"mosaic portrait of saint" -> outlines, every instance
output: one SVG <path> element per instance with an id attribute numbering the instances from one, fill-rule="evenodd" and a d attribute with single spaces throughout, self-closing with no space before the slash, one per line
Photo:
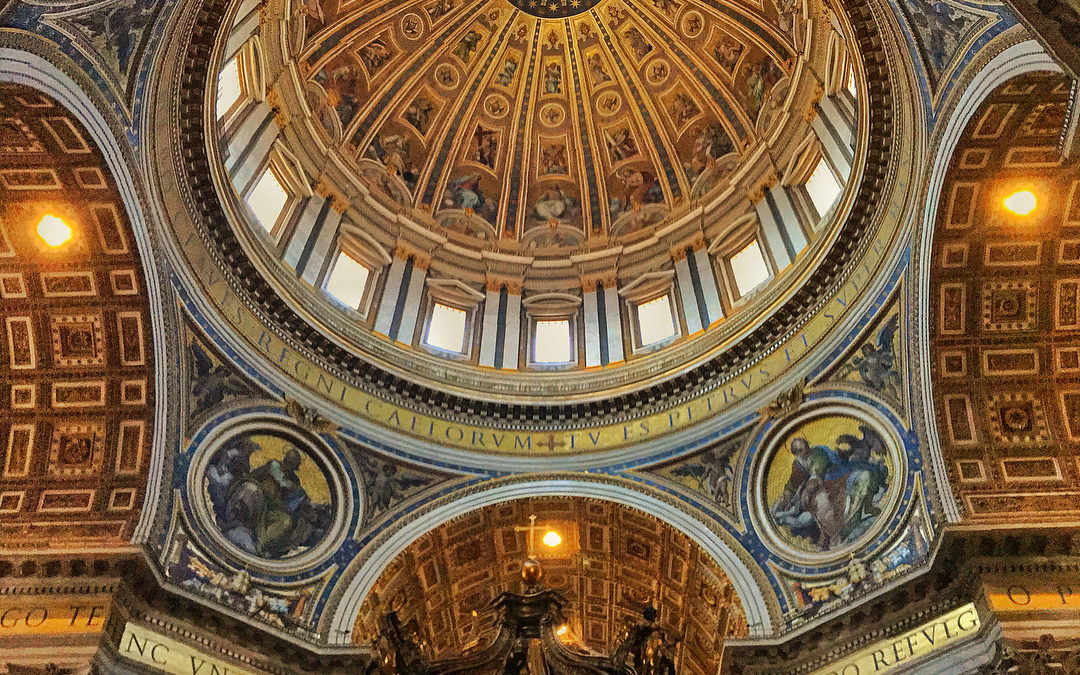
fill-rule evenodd
<path id="1" fill-rule="evenodd" d="M 205 488 L 216 523 L 227 540 L 246 553 L 266 559 L 283 559 L 303 552 L 321 541 L 333 521 L 333 511 L 327 479 L 308 453 L 285 439 L 268 435 L 245 435 L 232 440 L 216 451 L 206 469 Z"/>
<path id="2" fill-rule="evenodd" d="M 845 416 L 831 416 L 809 422 L 792 432 L 770 461 L 766 474 L 766 493 L 769 513 L 782 538 L 798 549 L 816 553 L 835 551 L 859 539 L 877 522 L 893 481 L 889 451 L 881 434 L 865 424 Z"/>

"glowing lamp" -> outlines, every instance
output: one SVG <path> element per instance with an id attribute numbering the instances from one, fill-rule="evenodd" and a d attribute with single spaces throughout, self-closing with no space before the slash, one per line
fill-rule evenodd
<path id="1" fill-rule="evenodd" d="M 542 542 L 549 547 L 556 547 L 562 542 L 562 538 L 557 532 L 553 531 L 548 531 L 543 537 Z"/>
<path id="2" fill-rule="evenodd" d="M 1025 216 L 1034 211 L 1037 205 L 1037 200 L 1035 195 L 1029 190 L 1022 190 L 1011 194 L 1003 200 L 1003 205 L 1010 211 L 1018 215 Z"/>
<path id="3" fill-rule="evenodd" d="M 562 625 L 557 629 L 556 633 L 558 636 L 562 636 L 566 635 L 568 631 L 568 627 L 566 625 Z"/>
<path id="4" fill-rule="evenodd" d="M 47 214 L 42 217 L 37 226 L 37 233 L 46 243 L 49 247 L 58 247 L 64 244 L 70 240 L 72 236 L 72 229 L 65 221 L 58 217 Z"/>

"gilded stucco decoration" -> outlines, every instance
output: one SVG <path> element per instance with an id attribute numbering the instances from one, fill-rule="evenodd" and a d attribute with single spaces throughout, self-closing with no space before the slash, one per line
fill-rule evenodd
<path id="1" fill-rule="evenodd" d="M 896 300 L 901 230 L 910 202 L 903 185 L 915 174 L 919 130 L 911 118 L 909 80 L 894 77 L 896 44 L 877 33 L 878 5 L 854 20 L 814 3 L 656 3 L 640 6 L 605 0 L 570 8 L 510 3 L 407 2 L 376 7 L 334 3 L 266 4 L 246 20 L 256 22 L 258 76 L 268 113 L 262 123 L 303 197 L 326 202 L 303 217 L 341 217 L 343 236 L 361 239 L 379 261 L 405 251 L 416 269 L 427 267 L 436 290 L 483 296 L 489 275 L 527 297 L 539 287 L 514 286 L 535 273 L 569 305 L 584 289 L 577 253 L 618 249 L 624 285 L 653 271 L 668 275 L 687 255 L 720 256 L 728 238 L 754 229 L 754 196 L 804 180 L 821 154 L 808 143 L 819 98 L 844 87 L 845 59 L 820 69 L 851 35 L 869 40 L 874 68 L 858 75 L 859 108 L 853 173 L 831 221 L 823 222 L 786 273 L 800 284 L 769 286 L 748 297 L 690 348 L 640 357 L 658 368 L 624 375 L 615 367 L 585 373 L 529 372 L 506 386 L 506 373 L 477 371 L 497 395 L 474 395 L 457 362 L 422 355 L 389 358 L 399 346 L 382 338 L 368 353 L 371 315 L 338 313 L 324 323 L 321 304 L 304 302 L 322 277 L 299 278 L 277 261 L 286 245 L 252 246 L 264 233 L 233 222 L 245 198 L 231 185 L 217 153 L 230 142 L 205 104 L 220 69 L 235 5 L 178 7 L 148 106 L 178 127 L 146 141 L 173 230 L 181 308 L 191 319 L 183 362 L 186 423 L 157 550 L 168 582 L 275 632 L 324 646 L 366 645 L 382 591 L 370 592 L 398 544 L 440 523 L 468 520 L 463 504 L 529 481 L 595 491 L 569 502 L 619 510 L 604 495 L 670 515 L 668 525 L 644 515 L 606 555 L 648 561 L 580 615 L 583 641 L 610 641 L 619 619 L 637 612 L 650 593 L 708 622 L 687 631 L 686 662 L 708 663 L 718 652 L 711 612 L 728 609 L 723 637 L 781 635 L 903 576 L 924 563 L 936 521 L 917 442 L 907 426 L 903 308 Z M 471 585 L 433 576 L 432 634 L 464 644 L 478 637 L 445 595 Z M 803 437 L 825 466 L 818 487 L 795 476 L 792 446 Z M 463 566 L 483 563 L 487 548 L 435 547 Z M 672 563 L 646 541 L 659 532 L 680 553 L 710 547 Z M 750 505 L 761 482 L 780 486 L 768 504 Z M 557 386 L 593 397 L 585 404 L 548 395 Z M 564 474 L 542 474 L 550 454 L 567 464 Z M 520 404 L 517 391 L 545 397 L 543 405 Z M 426 570 L 397 578 L 400 589 L 420 581 Z M 608 284 L 607 259 L 587 271 Z M 695 564 L 711 584 L 693 589 Z M 873 418 L 863 430 L 851 416 Z M 809 427 L 822 409 L 823 429 Z"/>
<path id="2" fill-rule="evenodd" d="M 304 223 L 328 217 L 340 223 L 341 241 L 355 242 L 361 231 L 365 238 L 364 251 L 394 251 L 392 265 L 382 256 L 375 289 L 392 284 L 387 275 L 411 263 L 415 274 L 409 284 L 421 291 L 416 309 L 418 318 L 432 306 L 429 295 L 453 287 L 460 296 L 486 304 L 473 310 L 466 323 L 472 345 L 481 325 L 499 325 L 498 320 L 482 318 L 502 288 L 510 295 L 522 292 L 523 315 L 529 313 L 540 288 L 521 288 L 515 276 L 536 274 L 547 279 L 540 285 L 571 307 L 583 307 L 581 275 L 589 265 L 592 274 L 617 262 L 619 270 L 636 275 L 616 283 L 611 292 L 618 305 L 629 304 L 618 295 L 627 289 L 618 287 L 656 271 L 674 278 L 672 267 L 694 256 L 698 271 L 709 271 L 712 242 L 724 240 L 723 229 L 752 230 L 755 207 L 747 196 L 770 181 L 798 181 L 814 166 L 820 153 L 809 139 L 811 114 L 779 114 L 767 129 L 757 129 L 760 115 L 748 101 L 759 93 L 768 100 L 780 100 L 775 87 L 751 87 L 754 78 L 739 65 L 725 79 L 718 73 L 715 54 L 696 42 L 714 24 L 757 45 L 740 53 L 744 66 L 771 53 L 778 68 L 809 74 L 820 60 L 833 60 L 832 89 L 845 87 L 838 79 L 848 66 L 843 56 L 844 31 L 851 28 L 842 16 L 834 23 L 803 21 L 807 12 L 822 9 L 801 7 L 789 23 L 776 8 L 733 7 L 679 8 L 670 12 L 652 6 L 617 12 L 603 3 L 568 19 L 538 19 L 511 7 L 495 6 L 497 20 L 488 13 L 470 13 L 464 6 L 450 8 L 433 24 L 431 15 L 407 4 L 401 6 L 401 22 L 389 23 L 391 13 L 366 14 L 359 8 L 333 4 L 284 16 L 277 23 L 266 20 L 276 11 L 272 6 L 246 22 L 256 21 L 261 32 L 249 40 L 258 42 L 259 63 L 265 66 L 261 78 L 270 84 L 265 101 L 254 100 L 251 107 L 267 106 L 276 112 L 265 127 L 279 153 L 273 157 L 307 178 L 314 193 L 301 199 L 295 210 Z M 301 384 L 305 395 L 287 394 L 310 405 L 317 399 L 331 404 L 319 413 L 340 427 L 369 427 L 357 437 L 368 444 L 407 447 L 420 459 L 466 467 L 468 455 L 492 455 L 501 467 L 509 466 L 507 456 L 540 455 L 578 456 L 586 452 L 598 455 L 641 447 L 655 440 L 666 443 L 735 406 L 757 409 L 774 395 L 773 389 L 790 386 L 790 376 L 817 344 L 834 339 L 833 331 L 842 330 L 863 298 L 867 277 L 876 274 L 892 255 L 895 230 L 908 197 L 898 191 L 889 192 L 887 201 L 870 196 L 893 184 L 884 178 L 906 175 L 914 168 L 910 162 L 897 164 L 897 173 L 887 174 L 885 166 L 853 167 L 852 179 L 832 213 L 839 218 L 861 198 L 872 199 L 874 205 L 841 222 L 829 221 L 818 226 L 819 235 L 777 279 L 821 275 L 823 279 L 805 287 L 767 286 L 743 299 L 736 311 L 675 345 L 648 350 L 600 368 L 589 368 L 580 363 L 568 369 L 478 367 L 475 353 L 448 359 L 423 348 L 412 349 L 424 328 L 419 320 L 411 342 L 403 350 L 404 338 L 388 340 L 372 326 L 378 319 L 397 335 L 404 322 L 396 323 L 394 294 L 380 298 L 384 311 L 371 310 L 367 315 L 345 312 L 311 286 L 322 282 L 316 270 L 299 282 L 287 251 L 284 264 L 266 257 L 265 235 L 230 219 L 243 207 L 217 162 L 221 152 L 243 154 L 211 124 L 204 135 L 181 133 L 182 144 L 196 143 L 207 155 L 186 151 L 168 156 L 193 158 L 207 165 L 175 176 L 166 168 L 164 178 L 212 182 L 222 198 L 222 204 L 202 202 L 211 210 L 222 208 L 222 217 L 195 223 L 177 208 L 176 238 L 190 264 L 191 281 L 206 287 L 216 318 L 205 313 L 199 320 L 214 324 L 215 331 L 236 330 L 246 343 L 237 354 L 265 358 L 270 367 Z M 406 113 L 448 151 L 443 161 L 427 159 L 416 175 L 428 175 L 436 196 L 444 194 L 461 152 L 482 147 L 486 156 L 498 136 L 496 166 L 505 167 L 507 137 L 494 120 L 483 118 L 484 131 L 477 136 L 473 127 L 464 124 L 464 135 L 448 136 L 452 121 L 460 112 L 463 123 L 486 114 L 478 110 L 486 87 L 496 87 L 496 70 L 484 70 L 481 65 L 490 57 L 490 69 L 503 67 L 498 60 L 516 44 L 525 49 L 522 64 L 514 70 L 513 81 L 537 108 L 502 93 L 523 124 L 533 124 L 545 108 L 560 101 L 573 80 L 574 68 L 583 68 L 581 49 L 596 49 L 611 80 L 603 88 L 616 90 L 627 104 L 635 88 L 643 100 L 663 100 L 663 91 L 645 96 L 646 64 L 636 64 L 681 46 L 694 57 L 689 61 L 672 58 L 670 78 L 682 78 L 691 99 L 703 81 L 716 83 L 718 93 L 728 91 L 730 96 L 695 99 L 702 116 L 732 111 L 720 120 L 738 149 L 739 167 L 731 176 L 754 184 L 730 190 L 714 187 L 718 201 L 711 198 L 691 208 L 716 208 L 721 221 L 711 222 L 711 216 L 681 218 L 674 210 L 666 234 L 645 237 L 631 246 L 613 244 L 583 262 L 548 248 L 543 258 L 522 256 L 524 240 L 507 242 L 504 236 L 495 249 L 437 228 L 435 222 L 417 217 L 418 201 L 402 211 L 380 200 L 377 188 L 366 189 L 356 170 L 370 144 L 366 141 L 350 146 L 345 137 L 354 138 L 357 132 L 377 136 L 382 124 L 393 126 L 396 134 L 416 139 L 417 129 L 406 119 Z M 665 107 L 649 109 L 652 103 L 628 116 L 628 137 L 649 157 L 668 146 L 651 142 L 650 123 L 661 141 L 675 137 Z M 314 125 L 315 105 L 306 105 L 311 84 L 321 79 L 330 84 L 335 76 L 351 78 L 334 84 L 343 94 L 328 113 L 342 128 L 342 143 L 332 143 L 321 123 Z M 445 72 L 461 71 L 465 64 L 474 69 L 457 86 L 476 89 L 470 97 L 461 92 L 425 112 L 427 105 L 408 111 L 416 92 L 431 93 L 463 76 L 465 72 L 436 81 L 437 65 L 454 66 Z M 819 87 L 806 78 L 796 78 L 784 102 L 800 109 L 816 106 Z M 871 134 L 868 126 L 854 151 L 859 165 L 863 148 L 871 143 L 913 144 L 915 137 L 908 133 Z M 604 41 L 601 32 L 629 33 L 634 26 L 652 48 L 641 46 L 642 57 L 637 57 L 631 41 Z M 665 165 L 662 192 L 687 179 L 677 161 Z M 544 84 L 542 74 L 543 60 L 562 53 L 562 81 L 552 67 Z M 562 123 L 578 125 L 570 138 L 593 135 L 596 129 L 571 116 Z M 505 339 L 527 351 L 527 316 L 521 316 L 521 332 Z M 341 126 L 351 96 L 361 108 L 347 115 L 371 117 L 371 126 L 352 119 Z M 538 156 L 520 146 L 512 155 L 535 170 Z M 589 429 L 585 430 L 585 408 L 571 409 L 585 392 L 590 392 Z M 595 181 L 574 179 L 576 186 L 604 190 L 605 178 L 598 174 Z M 506 31 L 505 41 L 490 37 L 474 43 L 471 31 L 483 36 L 489 31 Z M 858 264 L 821 266 L 824 260 L 845 260 L 849 255 L 860 259 Z M 369 50 L 366 64 L 359 52 L 373 40 L 381 40 L 386 46 Z M 213 92 L 214 80 L 191 82 L 202 94 Z M 826 302 L 812 289 L 832 288 L 836 302 Z M 421 245 L 415 225 L 439 237 Z M 427 31 L 405 50 L 405 32 Z M 348 69 L 326 68 L 335 58 L 351 59 Z M 859 237 L 841 236 L 831 228 L 844 226 L 860 233 Z M 883 162 L 905 157 L 902 151 L 876 154 Z M 874 118 L 879 121 L 895 120 L 897 127 L 909 124 L 903 115 Z M 882 174 L 882 180 L 861 181 L 864 170 Z M 332 229 L 307 238 L 333 241 Z M 755 319 L 757 307 L 775 313 L 760 321 Z M 870 122 L 862 114 L 861 101 L 856 122 L 860 129 Z M 305 255 L 299 242 L 277 243 Z M 521 82 L 530 77 L 528 63 L 535 63 L 531 89 Z M 581 98 L 589 91 L 588 79 L 579 79 Z M 584 161 L 568 153 L 565 163 L 579 165 Z M 761 154 L 770 142 L 772 165 Z M 374 36 L 365 28 L 370 21 L 380 28 Z M 608 255 L 630 255 L 625 265 Z M 516 29 L 524 21 L 526 36 L 519 39 Z M 726 199 L 742 204 L 736 208 L 722 207 Z M 681 303 L 696 303 L 688 289 Z M 604 147 L 598 140 L 587 145 L 598 152 Z M 171 193 L 189 199 L 187 187 Z M 436 26 L 445 40 L 430 39 Z M 297 139 L 310 135 L 314 142 L 297 144 Z M 575 22 L 591 26 L 584 36 Z M 615 75 L 620 62 L 626 66 L 626 74 Z M 524 178 L 516 184 L 525 191 L 530 184 Z M 681 399 L 677 406 L 667 404 L 673 395 Z M 439 456 L 435 448 L 448 448 L 451 453 Z M 681 70 L 697 63 L 700 71 Z M 688 119 L 685 130 L 690 131 L 696 122 Z M 684 194 L 691 190 L 688 183 L 678 189 Z M 489 284 L 488 275 L 503 274 Z M 459 32 L 449 29 L 460 19 Z M 188 308 L 194 314 L 204 314 L 200 308 Z M 668 181 L 666 171 L 672 171 L 675 181 Z M 527 401 L 543 401 L 543 405 L 527 405 Z M 488 173 L 503 177 L 501 168 Z M 461 159 L 483 167 L 485 162 Z M 281 70 L 287 62 L 298 67 Z M 830 40 L 834 57 L 827 55 Z M 682 36 L 683 27 L 694 38 Z M 569 59 L 571 48 L 579 59 Z M 537 139 L 526 133 L 528 144 Z M 557 171 L 551 180 L 563 180 Z M 651 207 L 643 203 L 639 214 Z M 871 98 L 878 88 L 865 92 Z M 472 206 L 475 217 L 480 202 Z M 290 236 L 287 224 L 282 237 Z M 600 390 L 612 395 L 595 396 Z M 510 14 L 522 15 L 510 22 Z M 623 134 L 611 134 L 617 142 Z M 432 7 L 435 15 L 445 10 Z M 670 158 L 678 154 L 668 148 Z"/>
<path id="3" fill-rule="evenodd" d="M 910 223 L 921 193 L 927 126 L 974 54 L 1015 23 L 1001 4 L 966 0 L 865 2 L 848 17 L 837 3 L 788 1 L 457 0 L 186 2 L 36 0 L 0 8 L 0 22 L 47 37 L 100 89 L 132 166 L 152 167 L 138 194 L 163 221 L 150 223 L 184 318 L 181 359 L 160 366 L 181 381 L 165 467 L 146 477 L 156 425 L 146 280 L 108 170 L 71 116 L 37 94 L 0 96 L 0 303 L 5 309 L 0 368 L 10 374 L 10 412 L 0 423 L 0 547 L 126 544 L 148 480 L 164 485 L 149 551 L 168 589 L 319 653 L 366 654 L 381 612 L 397 609 L 441 656 L 484 643 L 494 592 L 514 587 L 521 558 L 539 550 L 551 585 L 567 593 L 572 644 L 605 651 L 647 603 L 680 633 L 679 672 L 716 672 L 728 639 L 784 640 L 920 573 L 938 541 L 942 510 L 919 424 L 932 402 L 951 486 L 972 521 L 993 522 L 1076 514 L 1080 360 L 1076 350 L 1080 208 L 1075 161 L 1061 161 L 1061 133 L 1077 94 L 1057 77 L 1030 77 L 1005 86 L 977 114 L 944 185 L 931 279 L 933 400 L 921 401 L 913 376 Z M 324 238 L 328 256 L 345 240 L 381 265 L 404 252 L 437 290 L 475 299 L 488 291 L 555 295 L 576 307 L 589 289 L 675 277 L 675 266 L 698 253 L 722 283 L 726 257 L 762 226 L 758 206 L 771 188 L 800 188 L 821 154 L 812 126 L 826 97 L 844 92 L 854 65 L 851 174 L 831 219 L 804 225 L 808 244 L 756 292 L 723 296 L 721 317 L 657 350 L 628 353 L 627 362 L 561 371 L 487 371 L 375 335 L 372 312 L 344 312 L 321 293 L 329 257 L 304 275 L 300 261 Z M 242 10 L 252 27 L 242 77 L 263 116 L 242 129 L 266 131 L 298 194 L 326 200 L 302 218 L 341 219 L 341 231 L 314 232 L 297 246 L 242 223 L 246 188 L 218 153 L 235 139 L 207 105 Z M 76 218 L 97 227 L 74 261 L 41 263 L 21 228 L 31 193 L 59 201 L 78 193 Z M 1037 170 L 1063 205 L 1060 222 L 1036 215 L 1035 234 L 1011 228 L 990 211 L 993 172 Z M 561 551 L 538 548 L 527 527 L 530 515 L 563 534 Z"/>

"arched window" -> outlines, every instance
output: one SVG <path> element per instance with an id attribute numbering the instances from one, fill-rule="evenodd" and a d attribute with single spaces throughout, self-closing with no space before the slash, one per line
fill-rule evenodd
<path id="1" fill-rule="evenodd" d="M 828 165 L 823 156 L 805 183 L 806 190 L 817 212 L 818 218 L 823 218 L 833 206 L 842 191 L 842 187 L 832 170 Z"/>
<path id="2" fill-rule="evenodd" d="M 771 274 L 763 252 L 758 241 L 754 239 L 742 249 L 730 257 L 728 261 L 733 279 L 737 290 L 740 297 L 745 296 L 770 278 Z"/>
<path id="3" fill-rule="evenodd" d="M 369 282 L 372 277 L 371 269 L 343 251 L 339 252 L 329 272 L 323 289 L 332 297 L 339 302 L 354 310 L 361 311 L 366 307 Z"/>
<path id="4" fill-rule="evenodd" d="M 216 110 L 217 119 L 222 119 L 228 112 L 234 108 L 244 95 L 244 86 L 241 71 L 241 56 L 238 55 L 228 61 L 219 74 L 217 87 Z"/>
<path id="5" fill-rule="evenodd" d="M 573 362 L 573 340 L 571 322 L 567 317 L 563 319 L 541 319 L 534 322 L 533 331 L 532 361 L 538 364 L 561 364 Z"/>
<path id="6" fill-rule="evenodd" d="M 253 104 L 265 100 L 265 86 L 261 61 L 261 48 L 258 36 L 252 36 L 247 38 L 223 64 L 216 81 L 215 115 L 217 120 L 229 129 L 222 134 L 225 139 L 240 126 Z"/>
<path id="7" fill-rule="evenodd" d="M 664 294 L 636 305 L 636 315 L 638 334 L 641 348 L 659 344 L 674 337 L 678 334 L 670 293 Z"/>
<path id="8" fill-rule="evenodd" d="M 433 302 L 424 342 L 428 346 L 454 353 L 465 353 L 465 342 L 469 313 L 465 310 L 438 302 Z"/>
<path id="9" fill-rule="evenodd" d="M 267 232 L 273 233 L 277 231 L 289 204 L 291 196 L 274 166 L 270 164 L 264 170 L 246 197 L 246 201 L 256 220 Z"/>

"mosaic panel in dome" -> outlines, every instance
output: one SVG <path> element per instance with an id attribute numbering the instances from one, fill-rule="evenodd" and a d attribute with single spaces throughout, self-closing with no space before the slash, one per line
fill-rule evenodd
<path id="1" fill-rule="evenodd" d="M 763 482 L 769 521 L 782 542 L 802 552 L 829 553 L 852 547 L 874 527 L 896 487 L 894 461 L 882 435 L 864 421 L 849 416 L 832 414 L 808 421 L 789 431 L 767 461 Z"/>
<path id="2" fill-rule="evenodd" d="M 229 542 L 248 554 L 276 559 L 290 557 L 322 541 L 331 523 L 331 489 L 323 468 L 308 449 L 288 439 L 270 434 L 245 433 L 232 439 L 213 454 L 204 475 L 205 496 L 214 516 L 214 523 Z"/>
<path id="3" fill-rule="evenodd" d="M 967 3 L 950 0 L 931 2 L 924 0 L 903 0 L 898 3 L 903 15 L 911 26 L 913 40 L 924 65 L 930 85 L 940 92 L 960 60 L 978 37 L 1002 20 L 998 15 L 999 6 L 994 3 Z"/>
<path id="4" fill-rule="evenodd" d="M 95 2 L 76 7 L 61 4 L 60 11 L 45 11 L 39 19 L 41 23 L 55 29 L 67 39 L 71 45 L 97 68 L 121 99 L 129 102 L 133 101 L 136 84 L 135 74 L 150 44 L 150 34 L 165 3 L 148 0 L 110 0 L 105 2 Z"/>

